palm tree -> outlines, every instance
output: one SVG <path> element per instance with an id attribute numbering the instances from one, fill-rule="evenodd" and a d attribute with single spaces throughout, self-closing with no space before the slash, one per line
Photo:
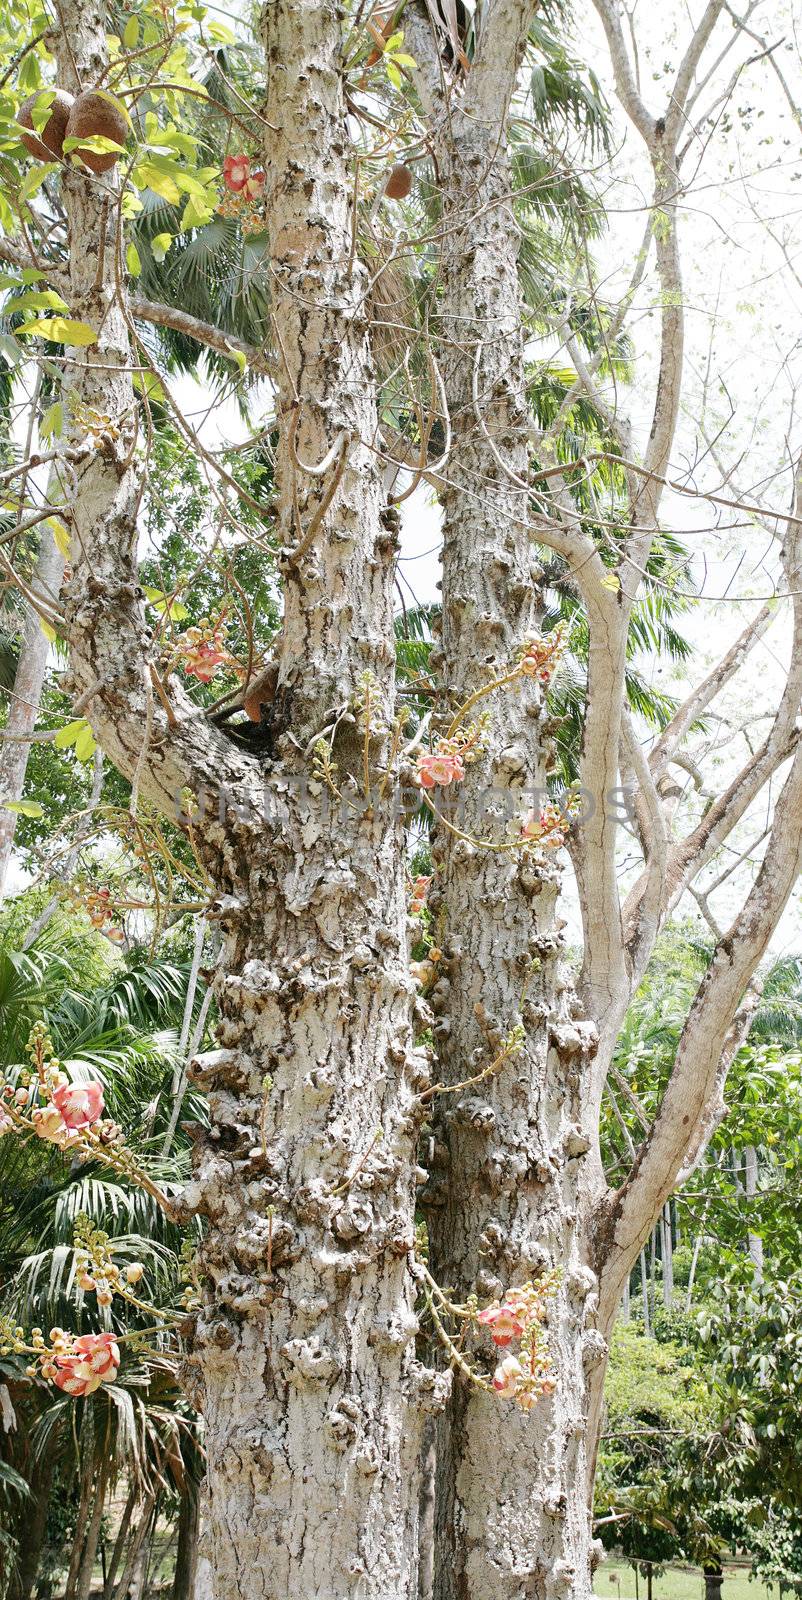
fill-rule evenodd
<path id="1" fill-rule="evenodd" d="M 77 1402 L 24 1373 L 17 1359 L 2 1358 L 0 1369 L 16 1419 L 15 1431 L 0 1433 L 3 1458 L 0 1491 L 6 1510 L 5 1574 L 10 1600 L 28 1600 L 48 1537 L 48 1510 L 57 1504 L 73 1540 L 73 1557 L 67 1577 L 67 1600 L 86 1600 L 103 1528 L 103 1508 L 119 1481 L 125 1480 L 126 1507 L 106 1572 L 107 1600 L 123 1594 L 165 1503 L 178 1514 L 182 1565 L 187 1566 L 187 1530 L 193 1523 L 200 1455 L 196 1418 L 178 1388 L 168 1335 L 158 1331 L 158 1313 L 176 1304 L 182 1285 L 182 1234 L 144 1191 L 89 1164 L 76 1165 L 50 1144 L 6 1138 L 0 1145 L 0 1303 L 5 1314 L 27 1326 L 66 1326 L 78 1333 L 97 1328 L 98 1307 L 75 1287 L 74 1231 L 79 1218 L 105 1230 L 118 1263 L 142 1262 L 153 1315 L 115 1299 L 107 1321 L 130 1351 L 114 1383 Z M 120 959 L 98 934 L 59 914 L 29 950 L 20 949 L 22 929 L 0 944 L 0 1064 L 11 1082 L 33 1020 L 44 1017 L 60 1057 L 72 1075 L 101 1077 L 109 1113 L 130 1131 L 138 1147 L 157 1151 L 170 1107 L 169 1087 L 190 964 L 167 956 Z M 181 1182 L 186 1167 L 188 1142 L 180 1137 L 154 1168 L 167 1191 Z"/>

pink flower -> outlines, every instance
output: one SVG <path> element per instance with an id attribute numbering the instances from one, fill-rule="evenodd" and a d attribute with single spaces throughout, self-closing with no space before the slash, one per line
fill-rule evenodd
<path id="1" fill-rule="evenodd" d="M 42 1139 L 56 1144 L 63 1147 L 71 1140 L 71 1135 L 58 1108 L 52 1104 L 42 1108 L 36 1108 L 32 1113 L 32 1119 L 35 1133 Z"/>
<path id="2" fill-rule="evenodd" d="M 417 781 L 422 788 L 427 789 L 437 786 L 446 786 L 464 777 L 464 763 L 461 754 L 444 751 L 425 752 L 417 758 Z"/>
<path id="3" fill-rule="evenodd" d="M 517 1307 L 509 1304 L 504 1304 L 497 1306 L 492 1306 L 479 1313 L 478 1321 L 489 1328 L 494 1344 L 500 1347 L 507 1347 L 514 1338 L 520 1338 L 524 1330 L 525 1321 Z"/>
<path id="4" fill-rule="evenodd" d="M 493 1390 L 503 1398 L 510 1398 L 515 1395 L 519 1384 L 524 1375 L 524 1371 L 519 1360 L 514 1356 L 507 1356 L 496 1368 L 493 1379 Z"/>
<path id="5" fill-rule="evenodd" d="M 53 1381 L 64 1392 L 75 1397 L 82 1397 L 93 1393 L 105 1381 L 114 1381 L 120 1361 L 119 1347 L 112 1333 L 83 1335 L 77 1338 L 70 1350 L 55 1357 L 59 1370 Z"/>
<path id="6" fill-rule="evenodd" d="M 233 193 L 238 193 L 242 191 L 249 179 L 250 171 L 250 165 L 249 158 L 243 154 L 239 154 L 226 157 L 223 164 L 223 176 L 226 187 Z"/>
<path id="7" fill-rule="evenodd" d="M 557 807 L 549 803 L 537 813 L 531 812 L 521 825 L 521 838 L 529 843 L 539 841 L 550 847 L 558 847 L 563 844 L 571 820 Z"/>
<path id="8" fill-rule="evenodd" d="M 247 176 L 245 183 L 241 187 L 241 191 L 245 200 L 252 201 L 260 199 L 264 193 L 265 183 L 265 173 L 261 169 Z"/>
<path id="9" fill-rule="evenodd" d="M 185 670 L 188 676 L 193 676 L 203 683 L 208 683 L 215 675 L 219 667 L 226 659 L 225 653 L 211 641 L 207 641 L 198 645 L 194 653 L 187 661 L 185 665 Z"/>
<path id="10" fill-rule="evenodd" d="M 84 1130 L 98 1120 L 103 1109 L 104 1099 L 102 1086 L 96 1082 L 59 1085 L 53 1093 L 53 1102 L 68 1129 L 75 1130 Z"/>
<path id="11" fill-rule="evenodd" d="M 0 1111 L 0 1137 L 13 1130 L 14 1126 L 13 1120 Z"/>
<path id="12" fill-rule="evenodd" d="M 412 915 L 417 915 L 424 909 L 428 888 L 431 881 L 431 876 L 419 876 L 414 880 L 410 902 L 410 911 Z"/>

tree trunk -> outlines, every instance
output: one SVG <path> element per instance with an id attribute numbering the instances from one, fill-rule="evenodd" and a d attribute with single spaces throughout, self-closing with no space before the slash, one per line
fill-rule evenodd
<path id="1" fill-rule="evenodd" d="M 103 1600 L 112 1600 L 119 1566 L 126 1543 L 131 1522 L 138 1498 L 138 1490 L 136 1486 L 130 1488 L 125 1504 L 104 1582 Z"/>
<path id="2" fill-rule="evenodd" d="M 81 1442 L 84 1453 L 80 1495 L 75 1528 L 75 1535 L 65 1587 L 64 1600 L 76 1600 L 76 1587 L 78 1582 L 85 1543 L 84 1529 L 88 1526 L 91 1515 L 94 1461 L 91 1456 L 92 1432 L 87 1419 L 89 1415 L 85 1412 L 84 1421 L 81 1431 Z"/>
<path id="3" fill-rule="evenodd" d="M 666 1309 L 672 1309 L 674 1281 L 673 1274 L 673 1244 L 671 1206 L 670 1200 L 663 1208 L 660 1221 L 661 1237 L 662 1277 L 662 1292 L 663 1304 Z"/>
<path id="4" fill-rule="evenodd" d="M 705 1569 L 704 1575 L 705 1583 L 705 1600 L 721 1600 L 723 1581 L 723 1569 Z"/>
<path id="5" fill-rule="evenodd" d="M 645 1336 L 651 1336 L 652 1329 L 649 1306 L 649 1286 L 647 1262 L 645 1249 L 640 1251 L 639 1258 L 642 1304 L 642 1312 Z"/>
<path id="6" fill-rule="evenodd" d="M 116 244 L 98 261 L 101 218 L 95 188 L 79 173 L 64 174 L 72 231 L 73 313 L 102 321 L 102 336 L 89 352 L 93 405 L 118 423 L 118 435 L 80 472 L 73 502 L 75 574 L 67 594 L 72 692 L 94 695 L 106 749 L 144 794 L 169 811 L 188 788 L 199 802 L 192 833 L 214 885 L 223 946 L 215 981 L 221 1048 L 197 1060 L 193 1075 L 209 1094 L 209 1128 L 200 1130 L 184 1207 L 207 1218 L 198 1264 L 204 1287 L 186 1380 L 206 1419 L 205 1529 L 218 1600 L 249 1593 L 256 1600 L 387 1600 L 414 1596 L 417 1582 L 418 1478 L 423 1417 L 448 1393 L 448 1378 L 422 1368 L 415 1355 L 414 1203 L 416 1147 L 430 1052 L 414 1045 L 407 951 L 402 824 L 390 762 L 394 700 L 393 584 L 398 519 L 385 514 L 381 472 L 370 447 L 377 430 L 376 396 L 365 308 L 366 270 L 354 251 L 340 12 L 334 0 L 275 0 L 264 9 L 266 213 L 270 220 L 272 327 L 279 359 L 277 495 L 271 532 L 284 552 L 284 614 L 273 701 L 264 714 L 265 760 L 243 754 L 169 682 L 178 718 L 169 725 L 153 693 L 136 569 L 137 480 L 130 437 L 131 394 L 127 342 L 114 302 Z M 62 25 L 87 84 L 106 58 L 102 11 L 69 0 Z M 316 742 L 325 732 L 337 778 L 315 775 Z M 58 64 L 69 87 L 74 73 L 64 48 Z"/>
<path id="7" fill-rule="evenodd" d="M 278 411 L 285 421 L 277 456 L 278 530 L 286 554 L 284 620 L 271 713 L 274 759 L 264 772 L 264 805 L 229 812 L 227 829 L 197 827 L 219 893 L 224 943 L 216 984 L 222 1049 L 201 1060 L 196 1076 L 210 1091 L 210 1131 L 199 1140 L 193 1200 L 209 1220 L 200 1256 L 207 1288 L 195 1340 L 208 1457 L 204 1519 L 218 1600 L 247 1591 L 261 1600 L 319 1600 L 334 1595 L 401 1599 L 416 1594 L 419 1460 L 424 1409 L 440 1403 L 448 1384 L 421 1368 L 414 1355 L 414 1154 L 429 1052 L 413 1048 L 401 823 L 392 782 L 383 794 L 378 778 L 388 759 L 394 693 L 393 576 L 397 539 L 395 517 L 384 517 L 381 475 L 361 441 L 375 437 L 377 414 L 364 297 L 365 269 L 353 255 L 339 11 L 333 0 L 274 0 L 262 13 L 267 70 L 266 207 L 270 219 L 274 322 L 284 355 Z M 315 738 L 338 722 L 336 787 L 310 779 Z M 315 539 L 309 534 L 323 506 L 321 481 L 310 470 L 327 455 L 344 463 L 336 495 Z"/>
<path id="8" fill-rule="evenodd" d="M 511 1600 L 525 1594 L 591 1596 L 591 1534 L 586 1498 L 585 1363 L 597 1357 L 592 1324 L 595 1278 L 584 1255 L 583 1226 L 592 1195 L 583 1122 L 583 1070 L 596 1032 L 573 1019 L 573 999 L 560 972 L 561 937 L 554 913 L 560 875 L 551 858 L 484 849 L 436 827 L 431 915 L 443 919 L 441 974 L 431 998 L 441 1077 L 455 1085 L 484 1069 L 517 1025 L 525 1029 L 523 1048 L 480 1085 L 437 1100 L 437 1143 L 448 1162 L 424 1190 L 434 1275 L 462 1300 L 474 1292 L 483 1301 L 560 1265 L 565 1276 L 549 1329 L 559 1389 L 527 1415 L 512 1402 L 457 1380 L 439 1436 L 435 1584 L 436 1600 Z M 444 532 L 442 642 L 448 707 L 452 710 L 516 663 L 526 642 L 537 635 L 540 603 L 529 528 L 528 422 L 517 267 L 519 236 L 512 209 L 505 137 L 506 107 L 528 22 L 528 7 L 512 7 L 504 57 L 474 61 L 462 101 L 452 100 L 437 139 L 444 208 L 439 349 L 453 429 L 448 478 L 441 492 Z M 483 754 L 467 768 L 460 794 L 459 830 L 475 839 L 502 840 L 546 799 L 545 696 L 530 678 L 484 700 Z M 412 54 L 420 61 L 426 42 L 408 33 Z M 485 1339 L 483 1363 L 495 1361 Z"/>
<path id="9" fill-rule="evenodd" d="M 199 1499 L 197 1487 L 186 1478 L 180 1504 L 177 1535 L 175 1569 L 172 1590 L 172 1600 L 194 1600 L 198 1555 L 199 1519 Z"/>
<path id="10" fill-rule="evenodd" d="M 20 1515 L 16 1520 L 15 1533 L 18 1540 L 18 1550 L 9 1588 L 9 1600 L 31 1600 L 46 1534 L 54 1466 L 52 1454 L 37 1458 L 31 1462 L 28 1479 L 31 1491 L 30 1497 L 23 1502 Z"/>
<path id="11" fill-rule="evenodd" d="M 91 1589 L 105 1499 L 105 1472 L 100 1469 L 94 1484 L 94 1498 L 85 1537 L 75 1588 L 75 1600 L 88 1600 Z"/>
<path id="12" fill-rule="evenodd" d="M 744 1151 L 745 1190 L 747 1199 L 747 1207 L 758 1192 L 758 1157 L 756 1148 L 750 1144 Z M 748 1250 L 754 1269 L 755 1282 L 759 1283 L 763 1281 L 764 1265 L 763 1239 L 749 1230 L 748 1235 Z"/>
<path id="13" fill-rule="evenodd" d="M 152 1492 L 145 1497 L 139 1520 L 134 1530 L 128 1549 L 125 1566 L 115 1596 L 115 1600 L 124 1600 L 129 1593 L 133 1584 L 142 1546 L 146 1538 L 156 1506 L 156 1494 Z"/>
<path id="14" fill-rule="evenodd" d="M 23 792 L 31 745 L 24 736 L 33 732 L 38 716 L 50 645 L 41 625 L 38 614 L 29 606 L 8 716 L 0 749 L 0 797 L 3 801 L 20 799 Z M 31 586 L 35 592 L 56 600 L 62 584 L 65 562 L 49 529 L 42 527 L 39 556 Z M 4 896 L 16 825 L 16 813 L 0 809 L 0 900 Z"/>

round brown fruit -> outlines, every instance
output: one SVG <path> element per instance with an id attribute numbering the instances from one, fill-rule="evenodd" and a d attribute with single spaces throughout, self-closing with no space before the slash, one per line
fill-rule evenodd
<path id="1" fill-rule="evenodd" d="M 385 185 L 384 193 L 387 198 L 398 200 L 405 198 L 410 192 L 412 185 L 412 174 L 410 168 L 402 163 L 397 163 L 392 168 Z"/>
<path id="2" fill-rule="evenodd" d="M 102 91 L 88 91 L 76 97 L 69 116 L 65 138 L 104 137 L 124 146 L 129 130 L 129 120 L 121 104 L 110 95 Z M 119 152 L 100 153 L 77 145 L 69 154 L 80 158 L 84 165 L 97 175 L 110 171 L 119 158 Z"/>
<path id="3" fill-rule="evenodd" d="M 61 158 L 68 120 L 73 103 L 73 97 L 64 91 L 56 90 L 51 102 L 48 119 L 38 134 L 33 130 L 30 135 L 20 135 L 24 148 L 36 159 L 43 162 Z M 51 91 L 39 90 L 24 101 L 19 110 L 17 120 L 25 128 L 34 129 L 33 112 L 42 95 Z"/>

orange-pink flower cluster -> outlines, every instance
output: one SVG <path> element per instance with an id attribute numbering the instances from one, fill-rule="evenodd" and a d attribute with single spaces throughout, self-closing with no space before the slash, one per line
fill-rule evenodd
<path id="1" fill-rule="evenodd" d="M 222 625 L 212 626 L 194 626 L 185 630 L 178 642 L 178 652 L 182 668 L 186 674 L 205 684 L 210 682 L 222 666 L 237 670 L 237 663 L 225 645 Z"/>
<path id="2" fill-rule="evenodd" d="M 114 1334 L 105 1332 L 80 1336 L 68 1344 L 65 1338 L 54 1337 L 52 1360 L 49 1351 L 42 1363 L 42 1375 L 52 1380 L 59 1389 L 76 1398 L 90 1395 L 105 1382 L 114 1382 L 120 1362 L 120 1350 Z"/>
<path id="3" fill-rule="evenodd" d="M 416 779 L 420 787 L 426 790 L 439 786 L 444 787 L 464 779 L 465 768 L 462 754 L 448 741 L 440 740 L 433 751 L 423 752 L 417 758 Z"/>
<path id="4" fill-rule="evenodd" d="M 223 178 L 226 187 L 231 193 L 241 195 L 245 200 L 252 201 L 258 200 L 263 195 L 265 184 L 265 174 L 263 170 L 252 171 L 249 157 L 245 153 L 226 156 L 223 165 Z"/>
<path id="5" fill-rule="evenodd" d="M 104 1107 L 103 1087 L 97 1082 L 70 1083 L 64 1074 L 60 1074 L 48 1103 L 43 1106 L 35 1106 L 31 1112 L 31 1120 L 37 1136 L 64 1149 L 76 1144 L 82 1134 L 97 1125 Z"/>
<path id="6" fill-rule="evenodd" d="M 536 637 L 527 642 L 520 663 L 520 670 L 526 676 L 532 676 L 545 685 L 550 682 L 560 658 L 564 651 L 566 642 L 564 625 L 559 624 L 549 634 Z"/>
<path id="7" fill-rule="evenodd" d="M 489 1330 L 493 1342 L 498 1348 L 507 1349 L 515 1339 L 521 1342 L 519 1354 L 508 1354 L 496 1367 L 492 1382 L 493 1391 L 501 1398 L 513 1398 L 523 1411 L 529 1411 L 541 1397 L 554 1391 L 557 1383 L 552 1370 L 545 1328 L 546 1300 L 557 1287 L 558 1275 L 550 1272 L 538 1283 L 509 1289 L 502 1300 L 497 1300 L 478 1314 L 478 1322 Z"/>
<path id="8" fill-rule="evenodd" d="M 413 882 L 409 906 L 411 916 L 417 916 L 423 911 L 426 901 L 428 888 L 431 882 L 431 876 L 418 875 Z"/>
<path id="9" fill-rule="evenodd" d="M 571 824 L 571 818 L 568 812 L 549 802 L 536 811 L 530 812 L 521 825 L 521 838 L 524 843 L 535 844 L 550 848 L 558 848 L 564 844 Z"/>

